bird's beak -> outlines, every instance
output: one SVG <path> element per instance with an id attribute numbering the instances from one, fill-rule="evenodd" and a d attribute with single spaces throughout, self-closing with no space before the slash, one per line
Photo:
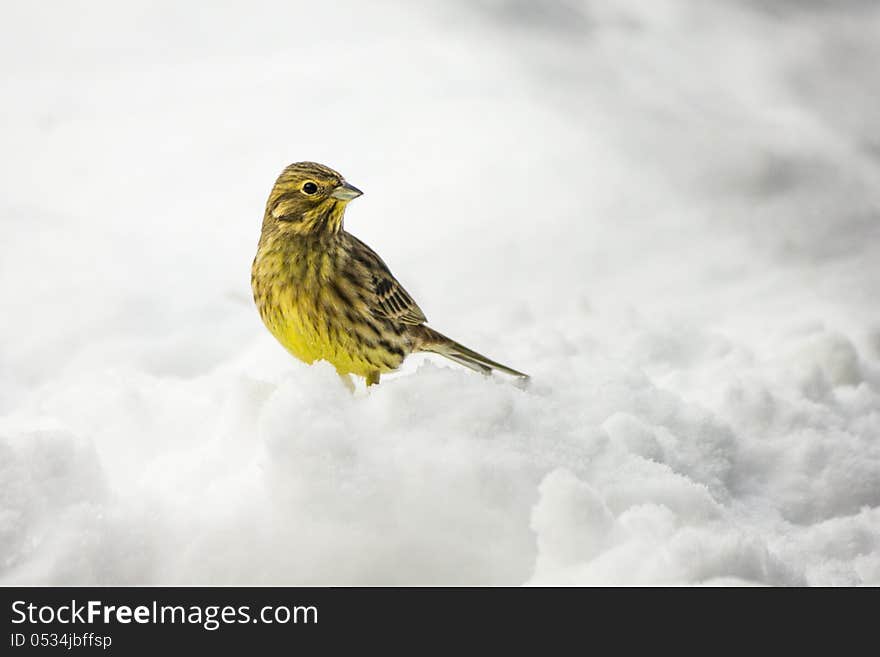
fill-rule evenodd
<path id="1" fill-rule="evenodd" d="M 330 195 L 333 198 L 344 201 L 350 201 L 362 195 L 360 190 L 346 182 L 344 182 L 336 187 Z"/>

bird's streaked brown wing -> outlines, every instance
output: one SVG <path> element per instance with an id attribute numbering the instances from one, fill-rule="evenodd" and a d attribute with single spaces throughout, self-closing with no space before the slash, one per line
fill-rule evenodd
<path id="1" fill-rule="evenodd" d="M 420 308 L 396 279 L 379 256 L 365 244 L 353 236 L 349 234 L 352 244 L 352 259 L 357 265 L 357 279 L 365 292 L 367 304 L 374 314 L 380 316 L 407 324 L 418 325 L 425 323 L 427 319 Z"/>

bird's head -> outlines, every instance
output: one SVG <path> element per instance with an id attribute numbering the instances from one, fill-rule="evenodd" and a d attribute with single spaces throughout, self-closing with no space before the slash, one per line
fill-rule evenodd
<path id="1" fill-rule="evenodd" d="M 312 162 L 297 162 L 286 167 L 275 182 L 267 201 L 264 225 L 273 224 L 287 232 L 302 234 L 335 234 L 342 226 L 343 213 L 347 203 L 363 193 L 357 188 L 347 183 L 339 173 L 328 167 Z"/>

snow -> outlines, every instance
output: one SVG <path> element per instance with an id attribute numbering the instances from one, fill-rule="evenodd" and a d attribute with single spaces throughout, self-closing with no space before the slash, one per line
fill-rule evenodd
<path id="1" fill-rule="evenodd" d="M 878 585 L 880 581 L 880 118 L 877 111 L 880 9 L 875 3 L 633 2 L 487 0 L 479 3 L 228 2 L 210 10 L 173 2 L 64 2 L 5 6 L 0 36 L 2 88 L 0 227 L 0 584 L 571 584 Z M 303 158 L 330 164 L 366 193 L 350 205 L 345 226 L 377 250 L 441 332 L 533 376 L 530 386 L 479 376 L 435 357 L 417 356 L 377 387 L 349 394 L 326 362 L 309 367 L 289 357 L 262 326 L 250 298 L 249 273 L 266 195 L 281 167 Z"/>

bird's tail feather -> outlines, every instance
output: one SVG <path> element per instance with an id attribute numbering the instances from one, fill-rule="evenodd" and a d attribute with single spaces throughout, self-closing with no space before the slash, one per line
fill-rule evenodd
<path id="1" fill-rule="evenodd" d="M 473 370 L 488 375 L 492 370 L 497 370 L 513 376 L 528 379 L 527 375 L 488 358 L 462 345 L 432 329 L 424 326 L 419 326 L 420 343 L 418 348 L 422 351 L 436 353 Z"/>

